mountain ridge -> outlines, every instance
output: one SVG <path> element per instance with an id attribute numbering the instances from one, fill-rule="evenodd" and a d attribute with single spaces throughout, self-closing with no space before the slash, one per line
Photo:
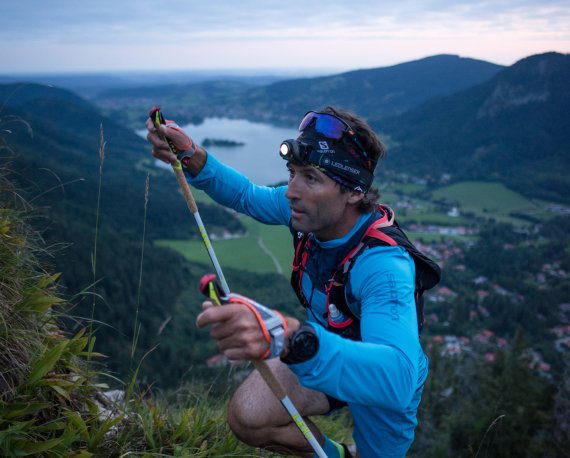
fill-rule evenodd
<path id="1" fill-rule="evenodd" d="M 434 99 L 401 115 L 373 123 L 373 127 L 389 135 L 395 144 L 389 153 L 391 165 L 400 171 L 408 168 L 417 173 L 435 175 L 452 174 L 454 180 L 471 179 L 499 180 L 528 196 L 569 202 L 570 184 L 563 171 L 570 165 L 570 133 L 567 127 L 570 122 L 570 55 L 547 53 L 528 57 L 503 70 L 488 81 L 448 96 Z"/>
<path id="2" fill-rule="evenodd" d="M 455 55 L 441 54 L 385 67 L 366 69 L 360 69 L 329 76 L 284 81 L 252 89 L 246 92 L 244 105 L 255 106 L 255 100 L 259 97 L 265 95 L 280 105 L 280 112 L 285 112 L 287 116 L 281 115 L 277 118 L 280 123 L 289 119 L 296 120 L 303 111 L 307 111 L 307 107 L 317 108 L 327 105 L 338 105 L 355 111 L 370 120 L 377 120 L 393 114 L 398 114 L 435 96 L 449 94 L 487 79 L 500 70 L 502 66 L 487 62 Z"/>
<path id="3" fill-rule="evenodd" d="M 295 125 L 304 112 L 310 109 L 319 109 L 326 105 L 335 104 L 353 110 L 370 119 L 379 119 L 391 114 L 397 114 L 436 96 L 449 94 L 490 78 L 500 70 L 502 66 L 479 60 L 451 55 L 436 55 L 391 66 L 356 70 L 327 76 L 296 78 L 268 84 L 250 85 L 219 81 L 207 83 L 211 86 L 205 94 L 197 84 L 171 85 L 151 91 L 136 89 L 126 91 L 112 90 L 92 100 L 108 114 L 132 121 L 136 116 L 125 117 L 127 112 L 134 109 L 140 113 L 149 103 L 154 104 L 158 98 L 171 115 L 183 120 L 191 120 L 198 114 L 202 117 L 224 116 L 287 126 Z M 152 103 L 149 94 L 154 97 Z"/>

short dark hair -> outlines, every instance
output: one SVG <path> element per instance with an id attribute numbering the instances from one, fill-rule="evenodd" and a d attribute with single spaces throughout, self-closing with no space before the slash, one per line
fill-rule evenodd
<path id="1" fill-rule="evenodd" d="M 358 116 L 351 111 L 331 106 L 327 106 L 322 112 L 334 115 L 347 123 L 353 130 L 359 141 L 366 152 L 373 159 L 379 162 L 382 160 L 385 154 L 385 149 L 379 137 L 364 119 Z"/>
<path id="2" fill-rule="evenodd" d="M 351 111 L 331 106 L 326 106 L 322 112 L 334 115 L 347 123 L 353 130 L 363 148 L 370 157 L 378 162 L 382 160 L 386 154 L 386 150 L 379 137 L 364 119 L 358 116 Z M 364 198 L 360 203 L 358 208 L 361 213 L 367 213 L 373 211 L 379 202 L 380 196 L 380 190 L 376 187 L 371 187 L 365 194 Z M 339 184 L 343 193 L 352 190 Z"/>

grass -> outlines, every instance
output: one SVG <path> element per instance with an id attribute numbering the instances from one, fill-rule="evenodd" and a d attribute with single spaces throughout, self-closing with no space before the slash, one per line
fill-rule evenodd
<path id="1" fill-rule="evenodd" d="M 509 189 L 501 183 L 491 182 L 469 181 L 440 188 L 432 193 L 432 199 L 445 199 L 459 203 L 461 213 L 469 212 L 480 218 L 488 219 L 493 218 L 498 221 L 519 225 L 527 223 L 523 219 L 513 217 L 512 214 L 528 215 L 537 218 L 549 218 L 553 216 L 544 211 L 541 203 L 527 198 Z"/>
<path id="2" fill-rule="evenodd" d="M 397 221 L 404 224 L 411 221 L 423 224 L 433 224 L 445 226 L 455 226 L 469 224 L 470 220 L 464 217 L 456 217 L 450 216 L 446 213 L 438 209 L 437 206 L 430 201 L 417 198 L 408 198 L 408 201 L 413 205 L 413 209 L 400 209 L 398 203 L 401 197 L 391 192 L 382 194 L 382 202 L 391 207 L 395 212 Z"/>
<path id="3" fill-rule="evenodd" d="M 437 190 L 433 192 L 433 198 L 438 199 L 445 198 L 453 201 L 457 201 L 465 210 L 474 211 L 482 211 L 488 213 L 506 214 L 514 209 L 527 207 L 530 201 L 517 193 L 510 190 L 500 183 L 472 181 L 457 183 Z"/>
<path id="4" fill-rule="evenodd" d="M 292 239 L 288 229 L 281 226 L 268 226 L 257 222 L 251 218 L 244 216 L 242 220 L 248 231 L 248 235 L 237 238 L 212 240 L 212 244 L 217 257 L 222 267 L 229 267 L 258 273 L 279 272 L 285 275 L 289 275 L 292 252 Z M 202 240 L 175 240 L 169 239 L 156 241 L 156 245 L 169 247 L 181 253 L 190 261 L 209 265 L 210 261 Z M 263 249 L 260 243 L 271 252 L 272 257 Z M 279 264 L 279 270 L 275 263 Z"/>
<path id="5" fill-rule="evenodd" d="M 249 447 L 239 441 L 230 431 L 225 418 L 229 391 L 222 395 L 210 393 L 211 387 L 201 384 L 185 386 L 172 393 L 140 392 L 136 369 L 126 383 L 94 366 L 92 359 L 103 356 L 94 352 L 95 333 L 89 325 L 70 335 L 60 324 L 73 319 L 61 311 L 72 305 L 59 295 L 58 275 L 44 270 L 40 259 L 47 254 L 42 237 L 28 223 L 33 211 L 5 177 L 9 173 L 0 165 L 0 455 L 8 457 L 24 456 L 45 457 L 71 456 L 81 458 L 97 456 L 114 457 L 136 456 L 145 457 L 172 456 L 205 457 L 273 457 L 278 455 Z M 264 270 L 277 267 L 266 250 L 275 251 L 280 257 L 277 261 L 281 270 L 290 262 L 281 258 L 290 254 L 291 237 L 286 228 L 262 226 L 249 218 L 245 223 L 250 236 L 235 241 L 225 253 L 230 264 L 247 262 Z M 139 327 L 137 316 L 141 290 L 149 178 L 147 174 L 139 281 L 131 353 L 131 359 L 137 347 Z M 348 439 L 351 434 L 350 416 L 341 421 L 331 417 L 318 420 L 324 431 Z M 100 201 L 98 197 L 91 269 L 96 285 L 97 239 Z M 100 379 L 112 380 L 120 387 L 123 399 L 114 400 L 102 390 L 109 389 Z M 210 201 L 203 193 L 195 193 L 199 201 Z M 101 157 L 99 179 L 100 195 L 103 158 Z M 267 245 L 265 252 L 259 245 L 260 239 Z M 201 242 L 197 251 L 206 254 Z M 100 151 L 104 151 L 103 134 Z M 218 241 L 222 247 L 228 241 Z"/>
<path id="6" fill-rule="evenodd" d="M 2 457 L 32 456 L 37 457 L 156 457 L 160 456 L 225 457 L 277 456 L 245 446 L 231 433 L 225 420 L 225 407 L 229 395 L 211 395 L 207 386 L 201 385 L 186 386 L 169 395 L 138 391 L 136 383 L 127 399 L 115 401 L 102 391 L 109 387 L 99 382 L 103 378 L 113 380 L 111 375 L 93 369 L 92 360 L 101 356 L 91 350 L 89 344 L 94 340 L 87 326 L 70 335 L 59 324 L 70 318 L 61 311 L 70 305 L 59 295 L 58 276 L 43 269 L 41 259 L 46 253 L 41 236 L 28 223 L 32 210 L 4 178 L 5 170 L 0 166 L 0 450 L 0 451 Z"/>

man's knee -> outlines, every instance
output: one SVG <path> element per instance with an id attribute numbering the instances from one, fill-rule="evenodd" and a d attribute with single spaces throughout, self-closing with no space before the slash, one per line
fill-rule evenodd
<path id="1" fill-rule="evenodd" d="M 242 441 L 253 446 L 263 446 L 264 442 L 267 438 L 263 430 L 268 428 L 270 422 L 262 410 L 262 406 L 257 403 L 252 403 L 251 400 L 247 399 L 238 391 L 232 398 L 228 406 L 227 420 L 230 428 L 237 437 Z"/>
<path id="2" fill-rule="evenodd" d="M 228 424 L 236 436 L 245 443 L 255 446 L 262 447 L 272 443 L 272 438 L 279 431 L 292 425 L 292 420 L 265 382 L 257 372 L 253 372 L 237 389 L 228 406 Z M 327 412 L 329 408 L 328 400 L 324 394 L 302 387 L 293 373 L 283 364 L 278 359 L 268 361 L 268 365 L 275 376 L 282 384 L 286 392 L 290 393 L 292 401 L 302 416 L 320 415 Z"/>

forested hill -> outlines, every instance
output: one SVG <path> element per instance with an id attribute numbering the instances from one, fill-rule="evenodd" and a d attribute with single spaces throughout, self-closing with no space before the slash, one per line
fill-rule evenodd
<path id="1" fill-rule="evenodd" d="M 270 112 L 273 121 L 294 124 L 305 111 L 329 105 L 336 105 L 357 111 L 361 115 L 370 120 L 379 119 L 402 112 L 437 96 L 447 95 L 487 80 L 498 72 L 502 66 L 483 61 L 451 55 L 437 55 L 386 67 L 357 70 L 325 77 L 290 80 L 252 89 L 244 95 L 241 104 L 251 113 L 262 111 Z"/>
<path id="2" fill-rule="evenodd" d="M 354 110 L 370 119 L 379 119 L 386 116 L 397 114 L 437 96 L 447 95 L 487 80 L 501 70 L 502 66 L 483 61 L 451 55 L 438 55 L 386 67 L 358 70 L 321 77 L 291 79 L 269 84 L 246 85 L 230 81 L 213 81 L 205 83 L 161 86 L 124 90 L 110 90 L 93 99 L 106 112 L 131 122 L 135 119 L 134 108 L 140 113 L 140 107 L 148 105 L 151 97 L 159 96 L 164 106 L 168 106 L 168 112 L 179 119 L 192 120 L 198 116 L 230 116 L 291 126 L 295 125 L 306 111 L 333 104 Z"/>
<path id="3" fill-rule="evenodd" d="M 146 141 L 135 134 L 130 127 L 123 126 L 104 116 L 93 106 L 73 93 L 56 88 L 32 84 L 0 85 L 0 99 L 2 108 L 0 119 L 2 124 L 4 141 L 14 153 L 14 166 L 28 182 L 37 188 L 31 192 L 39 193 L 51 187 L 60 187 L 35 201 L 36 204 L 44 204 L 57 208 L 72 204 L 79 215 L 92 211 L 96 196 L 100 159 L 100 140 L 102 127 L 105 141 L 104 174 L 104 183 L 102 195 L 102 206 L 109 215 L 108 224 L 115 224 L 122 228 L 121 232 L 132 230 L 139 231 L 133 224 L 139 224 L 143 217 L 142 205 L 132 205 L 137 201 L 143 202 L 146 173 L 159 177 L 168 177 L 169 172 L 162 172 L 151 164 L 150 148 Z M 181 229 L 187 221 L 184 202 L 172 195 L 177 189 L 168 178 L 161 178 L 152 183 L 154 199 L 149 208 L 149 219 L 160 224 L 152 225 L 149 229 L 150 238 L 188 235 Z M 239 230 L 241 225 L 225 214 L 214 216 L 213 221 L 226 220 L 232 229 Z M 204 213 L 219 211 L 205 206 Z M 74 182 L 64 186 L 60 183 Z"/>
<path id="4" fill-rule="evenodd" d="M 503 70 L 487 82 L 446 97 L 438 98 L 398 116 L 374 124 L 378 130 L 388 133 L 394 142 L 389 152 L 389 162 L 401 170 L 432 175 L 436 180 L 443 174 L 451 174 L 453 180 L 472 179 L 498 180 L 528 196 L 570 202 L 570 178 L 567 172 L 570 166 L 570 54 L 547 53 L 526 58 Z"/>
<path id="5" fill-rule="evenodd" d="M 204 267 L 195 271 L 178 253 L 149 243 L 156 238 L 185 238 L 198 237 L 194 222 L 188 211 L 172 173 L 153 167 L 148 144 L 126 127 L 121 126 L 102 115 L 90 104 L 70 92 L 45 86 L 24 84 L 0 86 L 0 144 L 3 148 L 1 169 L 11 171 L 11 179 L 17 183 L 21 194 L 39 209 L 34 225 L 41 230 L 49 245 L 54 271 L 62 272 L 62 282 L 69 297 L 87 288 L 98 295 L 95 319 L 107 324 L 99 333 L 98 350 L 112 357 L 109 361 L 113 368 L 125 367 L 123 357 L 128 358 L 134 311 L 139 301 L 142 325 L 140 347 L 144 352 L 156 344 L 157 330 L 168 316 L 173 315 L 177 299 L 190 284 L 194 291 Z M 243 230 L 241 223 L 219 207 L 201 205 L 200 211 L 211 233 L 228 229 L 233 232 Z M 146 223 L 146 242 L 144 250 L 144 287 L 138 297 L 145 211 L 146 173 L 150 173 Z M 86 296 L 73 311 L 76 316 L 91 317 L 92 296 Z M 104 161 L 100 152 L 100 125 L 104 132 Z M 99 172 L 102 165 L 100 209 L 98 213 Z M 94 244 L 97 227 L 97 250 Z M 88 288 L 95 278 L 96 286 Z"/>

